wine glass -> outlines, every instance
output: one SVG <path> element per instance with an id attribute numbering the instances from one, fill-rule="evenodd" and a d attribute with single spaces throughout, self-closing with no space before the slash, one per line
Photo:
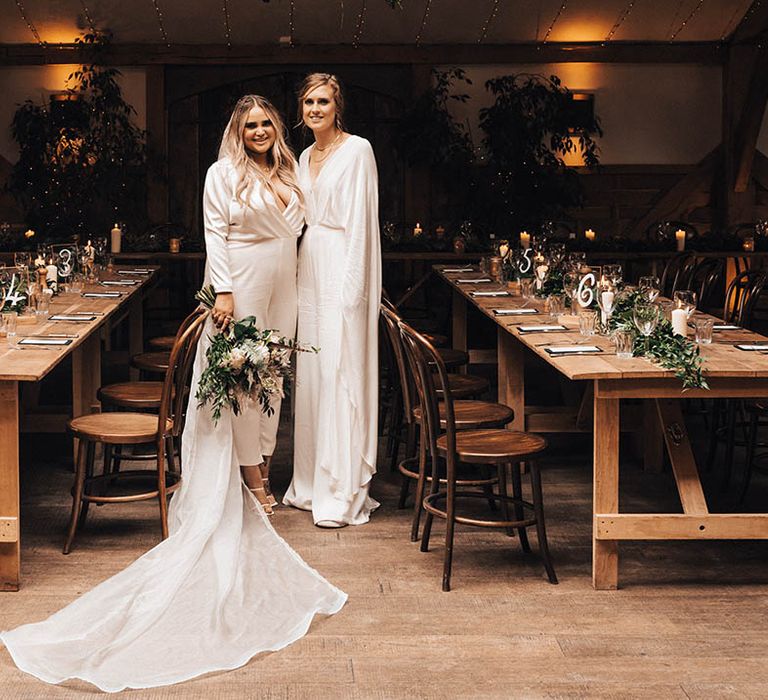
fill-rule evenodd
<path id="1" fill-rule="evenodd" d="M 696 292 L 689 290 L 680 290 L 675 292 L 674 293 L 673 300 L 676 307 L 677 308 L 685 310 L 688 318 L 690 318 L 696 308 L 697 302 L 697 297 Z"/>
<path id="2" fill-rule="evenodd" d="M 654 302 L 660 294 L 660 283 L 658 277 L 652 275 L 648 276 L 644 276 L 639 278 L 638 288 L 641 294 L 650 302 Z"/>
<path id="3" fill-rule="evenodd" d="M 660 308 L 658 304 L 650 302 L 641 301 L 636 304 L 633 309 L 633 321 L 639 332 L 645 339 L 645 351 L 647 352 L 649 348 L 649 338 L 656 328 L 660 317 Z"/>
<path id="4" fill-rule="evenodd" d="M 623 281 L 623 272 L 621 264 L 605 264 L 602 269 L 602 275 L 612 283 L 614 287 L 619 287 Z"/>
<path id="5" fill-rule="evenodd" d="M 563 288 L 565 293 L 567 294 L 571 301 L 571 314 L 576 317 L 577 314 L 577 305 L 575 297 L 581 276 L 578 272 L 572 271 L 568 271 L 563 276 Z"/>

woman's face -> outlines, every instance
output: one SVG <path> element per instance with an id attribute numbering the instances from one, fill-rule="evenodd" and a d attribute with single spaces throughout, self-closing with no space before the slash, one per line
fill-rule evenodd
<path id="1" fill-rule="evenodd" d="M 276 138 L 276 130 L 274 124 L 262 108 L 258 106 L 254 106 L 248 114 L 243 130 L 243 138 L 246 149 L 257 155 L 266 154 L 272 147 Z"/>
<path id="2" fill-rule="evenodd" d="M 315 88 L 304 96 L 302 107 L 304 124 L 315 133 L 324 131 L 333 128 L 336 122 L 336 106 L 332 88 L 328 85 L 322 85 Z"/>

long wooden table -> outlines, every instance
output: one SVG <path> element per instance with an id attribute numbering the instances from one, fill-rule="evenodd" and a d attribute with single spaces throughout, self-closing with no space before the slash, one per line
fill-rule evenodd
<path id="1" fill-rule="evenodd" d="M 9 346 L 5 337 L 0 338 L 0 591 L 17 591 L 20 580 L 19 411 L 19 383 L 40 381 L 69 354 L 72 358 L 72 417 L 99 411 L 100 407 L 96 395 L 101 382 L 101 335 L 127 314 L 129 328 L 129 348 L 132 354 L 143 350 L 143 299 L 155 275 L 154 271 L 146 275 L 119 275 L 116 270 L 111 279 L 136 280 L 135 286 L 116 286 L 86 285 L 85 292 L 119 291 L 120 298 L 87 298 L 75 293 L 67 293 L 54 297 L 50 305 L 50 315 L 93 311 L 97 317 L 91 321 L 49 321 L 17 325 L 18 340 L 25 336 L 42 336 L 54 334 L 75 336 L 69 346 Z"/>
<path id="2" fill-rule="evenodd" d="M 570 344 L 580 340 L 577 319 L 569 314 L 558 317 L 558 322 L 567 327 L 565 332 L 521 333 L 518 325 L 550 322 L 541 300 L 526 303 L 540 311 L 536 316 L 494 316 L 493 309 L 518 308 L 526 304 L 516 292 L 506 297 L 472 297 L 469 292 L 505 289 L 499 284 L 458 284 L 455 280 L 483 276 L 477 273 L 444 273 L 438 265 L 434 271 L 453 288 L 453 347 L 467 349 L 467 308 L 472 305 L 497 325 L 499 401 L 515 409 L 514 430 L 526 429 L 524 393 L 524 351 L 532 351 L 570 380 L 591 382 L 593 390 L 593 555 L 592 578 L 595 589 L 614 589 L 618 587 L 619 541 L 634 540 L 768 539 L 768 513 L 709 513 L 681 409 L 681 398 L 768 398 L 768 355 L 736 349 L 733 343 L 768 342 L 768 338 L 744 330 L 717 332 L 711 345 L 701 347 L 709 390 L 689 390 L 683 393 L 680 380 L 644 358 L 618 359 L 608 338 L 593 335 L 589 341 L 605 350 L 602 354 L 553 357 L 544 350 L 547 345 Z M 666 445 L 682 504 L 682 513 L 619 513 L 619 468 L 620 402 L 622 398 L 645 399 L 648 449 L 654 450 L 654 438 Z"/>

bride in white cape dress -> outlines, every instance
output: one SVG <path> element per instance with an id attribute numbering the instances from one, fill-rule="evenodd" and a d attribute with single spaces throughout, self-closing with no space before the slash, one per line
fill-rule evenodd
<path id="1" fill-rule="evenodd" d="M 183 486 L 171 500 L 169 516 L 170 536 L 126 568 L 45 620 L 0 633 L 0 637 L 19 668 L 49 683 L 81 678 L 108 692 L 173 684 L 211 671 L 238 668 L 259 652 L 279 650 L 306 634 L 315 613 L 334 614 L 344 605 L 347 596 L 308 566 L 274 530 L 259 504 L 243 485 L 233 437 L 232 415 L 225 410 L 215 426 L 208 407 L 197 409 L 194 391 L 205 365 L 205 349 L 213 326 L 209 325 L 200 341 L 194 365 L 189 408 L 182 443 Z"/>

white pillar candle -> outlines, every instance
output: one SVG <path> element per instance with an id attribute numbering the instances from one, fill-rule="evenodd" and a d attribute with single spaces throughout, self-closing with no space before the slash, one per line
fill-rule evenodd
<path id="1" fill-rule="evenodd" d="M 677 251 L 679 252 L 683 252 L 685 248 L 686 234 L 684 230 L 679 230 L 675 232 Z"/>
<path id="2" fill-rule="evenodd" d="M 58 270 L 56 264 L 50 264 L 46 266 L 46 280 L 48 288 L 54 291 L 57 289 L 58 281 Z"/>
<path id="3" fill-rule="evenodd" d="M 122 231 L 116 222 L 114 226 L 111 230 L 111 253 L 116 254 L 121 253 L 121 239 Z"/>
<path id="4" fill-rule="evenodd" d="M 601 321 L 603 325 L 607 324 L 608 318 L 612 311 L 614 302 L 615 294 L 611 291 L 603 291 L 601 294 Z"/>
<path id="5" fill-rule="evenodd" d="M 688 315 L 686 309 L 673 309 L 671 313 L 671 320 L 673 332 L 674 334 L 684 336 L 682 337 L 687 337 L 688 325 L 687 327 Z"/>
<path id="6" fill-rule="evenodd" d="M 529 249 L 530 245 L 530 234 L 523 230 L 520 234 L 520 244 L 523 249 Z"/>

